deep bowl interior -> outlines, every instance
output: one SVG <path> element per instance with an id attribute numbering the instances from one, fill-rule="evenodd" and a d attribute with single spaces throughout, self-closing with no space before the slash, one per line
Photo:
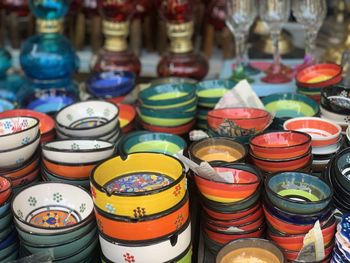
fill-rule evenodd
<path id="1" fill-rule="evenodd" d="M 251 139 L 251 144 L 257 147 L 282 148 L 287 148 L 302 145 L 307 143 L 310 142 L 310 137 L 306 134 L 286 131 L 286 132 L 282 131 L 280 132 L 274 132 L 266 133 L 259 135 L 258 135 Z"/>
<path id="2" fill-rule="evenodd" d="M 28 130 L 38 125 L 38 119 L 30 117 L 12 117 L 10 118 L 6 118 L 0 119 L 0 137 L 12 134 L 15 134 L 23 131 Z"/>
<path id="3" fill-rule="evenodd" d="M 183 98 L 191 94 L 194 94 L 195 90 L 195 86 L 190 84 L 161 84 L 163 85 L 152 86 L 140 92 L 139 97 L 142 101 L 152 102 L 161 101 L 165 101 L 169 100 L 170 101 Z"/>
<path id="4" fill-rule="evenodd" d="M 298 73 L 296 77 L 297 81 L 301 83 L 313 84 L 327 81 L 335 77 L 341 73 L 342 69 L 339 65 L 333 64 L 318 64 L 320 65 L 316 65 L 308 67 Z"/>

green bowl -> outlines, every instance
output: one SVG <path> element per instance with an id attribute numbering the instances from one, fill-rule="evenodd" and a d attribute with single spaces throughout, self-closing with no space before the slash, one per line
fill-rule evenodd
<path id="1" fill-rule="evenodd" d="M 193 97 L 189 100 L 185 101 L 181 103 L 176 104 L 172 104 L 164 106 L 151 106 L 143 104 L 142 103 L 142 107 L 152 110 L 171 110 L 182 111 L 186 111 L 192 108 L 197 106 L 198 100 L 198 99 L 195 94 Z"/>
<path id="2" fill-rule="evenodd" d="M 222 80 L 218 79 L 220 80 L 209 80 L 197 83 L 197 90 L 196 92 L 199 99 L 198 100 L 198 104 L 201 106 L 205 107 L 214 108 L 217 103 L 223 96 L 226 92 L 230 90 L 237 84 L 235 81 L 229 80 Z"/>
<path id="3" fill-rule="evenodd" d="M 165 84 L 152 86 L 143 90 L 139 94 L 139 99 L 144 106 L 155 107 L 159 107 L 165 106 L 173 108 L 186 104 L 189 101 L 196 97 L 195 90 L 197 86 L 190 84 L 183 83 L 185 84 Z"/>
<path id="4" fill-rule="evenodd" d="M 186 142 L 179 136 L 165 133 L 151 132 L 144 132 L 134 132 L 129 134 L 123 138 L 119 145 L 119 150 L 121 155 L 126 155 L 131 153 L 140 152 L 155 152 L 172 155 L 186 148 Z"/>
<path id="5" fill-rule="evenodd" d="M 210 109 L 199 107 L 197 110 L 197 117 L 198 119 L 207 120 L 208 118 L 208 112 L 212 110 Z"/>

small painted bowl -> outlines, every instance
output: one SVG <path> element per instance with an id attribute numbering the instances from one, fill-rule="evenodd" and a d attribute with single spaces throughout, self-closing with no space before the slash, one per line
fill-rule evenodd
<path id="1" fill-rule="evenodd" d="M 142 127 L 146 130 L 148 130 L 154 132 L 159 132 L 172 134 L 179 135 L 184 135 L 188 133 L 193 127 L 196 121 L 197 120 L 191 120 L 191 121 L 185 124 L 179 126 L 173 127 L 167 127 L 152 125 L 142 121 L 140 121 Z"/>
<path id="2" fill-rule="evenodd" d="M 251 138 L 249 146 L 251 150 L 254 155 L 261 158 L 274 159 L 282 160 L 283 159 L 295 158 L 306 154 L 310 150 L 311 144 L 311 137 L 307 134 L 299 132 L 293 131 L 279 131 L 275 132 L 268 132 L 261 134 L 255 136 Z"/>
<path id="3" fill-rule="evenodd" d="M 11 208 L 16 224 L 26 231 L 30 231 L 39 234 L 55 234 L 62 233 L 69 230 L 72 231 L 79 228 L 87 222 L 93 220 L 93 203 L 89 193 L 85 190 L 79 187 L 63 183 L 47 182 L 38 184 L 28 187 L 17 193 L 13 200 Z"/>
<path id="4" fill-rule="evenodd" d="M 227 136 L 231 137 L 238 136 L 243 136 L 252 135 L 261 132 L 267 128 L 271 124 L 272 118 L 271 114 L 265 110 L 253 108 L 229 108 L 225 109 L 217 109 L 213 110 L 208 113 L 208 124 L 210 128 L 219 134 L 223 136 Z"/>
<path id="5" fill-rule="evenodd" d="M 327 63 L 329 64 L 319 64 L 310 66 L 298 72 L 296 76 L 296 80 L 299 85 L 306 87 L 314 87 L 316 88 L 325 87 L 339 83 L 342 79 L 342 67 L 336 64 Z"/>
<path id="6" fill-rule="evenodd" d="M 12 192 L 12 184 L 10 180 L 4 177 L 0 177 L 0 205 L 4 204 L 8 199 L 10 196 Z"/>
<path id="7" fill-rule="evenodd" d="M 321 106 L 320 108 L 321 116 L 322 118 L 330 120 L 335 123 L 340 124 L 338 125 L 343 126 L 343 123 L 346 127 L 347 126 L 349 125 L 350 115 L 342 115 L 337 113 L 333 113 L 333 112 L 327 110 Z"/>
<path id="8" fill-rule="evenodd" d="M 342 115 L 350 115 L 350 110 L 348 102 L 349 98 L 350 100 L 350 95 L 349 90 L 343 85 L 345 84 L 340 84 L 324 88 L 321 91 L 321 106 L 326 110 L 335 114 Z"/>
<path id="9" fill-rule="evenodd" d="M 4 118 L 0 119 L 0 147 L 2 151 L 7 150 L 13 149 L 27 144 L 32 142 L 37 136 L 39 132 L 39 120 L 35 118 L 31 117 L 23 117 L 21 116 L 19 117 Z"/>
<path id="10" fill-rule="evenodd" d="M 185 104 L 196 96 L 195 91 L 196 88 L 195 85 L 189 84 L 183 83 L 185 84 L 178 84 L 164 84 L 152 86 L 143 90 L 139 94 L 139 99 L 142 105 L 145 106 L 152 107 L 153 109 L 166 108 L 175 108 L 180 107 Z"/>
<path id="11" fill-rule="evenodd" d="M 294 172 L 284 172 L 273 175 L 267 178 L 265 182 L 265 189 L 267 196 L 274 205 L 286 211 L 301 214 L 306 214 L 315 213 L 320 211 L 327 207 L 331 200 L 333 195 L 333 192 L 329 185 L 322 180 L 309 174 Z"/>
<path id="12" fill-rule="evenodd" d="M 252 255 L 252 257 L 257 257 L 267 262 L 272 262 L 272 257 L 276 263 L 283 263 L 286 261 L 283 252 L 280 248 L 270 241 L 264 239 L 252 238 L 246 238 L 231 242 L 223 247 L 220 251 L 216 257 L 216 263 L 221 263 L 228 262 L 224 260 L 234 260 L 238 257 L 242 257 L 242 249 L 245 256 L 248 261 Z M 246 259 L 242 258 L 242 262 Z M 259 251 L 259 253 L 256 252 Z"/>
<path id="13" fill-rule="evenodd" d="M 136 117 L 136 110 L 132 105 L 126 104 L 117 104 L 118 107 L 120 111 L 119 117 L 120 127 L 122 130 L 124 134 L 125 134 L 134 130 L 134 124 Z"/>
<path id="14" fill-rule="evenodd" d="M 216 104 L 224 94 L 230 90 L 237 84 L 235 81 L 229 80 L 223 80 L 217 79 L 219 80 L 208 80 L 197 83 L 197 88 L 196 92 L 198 97 L 198 102 L 199 106 L 211 108 L 214 108 Z"/>
<path id="15" fill-rule="evenodd" d="M 27 162 L 24 163 L 20 166 L 16 168 L 0 169 L 0 175 L 2 176 L 6 175 L 8 177 L 13 178 L 20 177 L 34 170 L 38 165 L 40 161 L 40 151 L 36 151 L 30 158 Z"/>
<path id="16" fill-rule="evenodd" d="M 293 130 L 303 132 L 309 134 L 312 138 L 312 146 L 325 146 L 329 145 L 334 144 L 338 141 L 342 130 L 340 126 L 330 121 L 324 119 L 313 117 L 303 117 L 299 118 L 294 118 L 289 120 L 284 123 L 284 130 Z"/>
<path id="17" fill-rule="evenodd" d="M 254 173 L 244 170 L 237 168 L 233 165 L 229 167 L 214 167 L 215 171 L 223 173 L 231 173 L 232 179 L 232 183 L 219 182 L 202 177 L 198 175 L 194 177 L 196 185 L 201 193 L 203 195 L 208 199 L 216 202 L 225 203 L 231 203 L 243 200 L 249 197 L 255 193 L 261 182 L 261 179 L 259 173 Z"/>
<path id="18" fill-rule="evenodd" d="M 153 215 L 169 209 L 181 201 L 185 195 L 186 191 L 185 184 L 186 182 L 184 165 L 174 157 L 157 153 L 134 153 L 129 155 L 124 160 L 120 157 L 116 157 L 106 161 L 96 167 L 91 174 L 91 188 L 95 205 L 100 209 L 113 215 L 122 216 L 133 218 L 139 218 L 148 215 Z"/>
<path id="19" fill-rule="evenodd" d="M 189 157 L 194 161 L 199 164 L 204 161 L 209 162 L 217 161 L 229 163 L 240 162 L 244 161 L 247 155 L 247 150 L 245 146 L 229 138 L 220 137 L 216 138 L 206 138 L 196 142 L 192 143 L 189 149 Z"/>
<path id="20" fill-rule="evenodd" d="M 117 106 L 112 103 L 104 101 L 90 100 L 92 101 L 79 102 L 68 106 L 60 110 L 57 114 L 55 119 L 56 121 L 56 125 L 58 130 L 72 137 L 82 137 L 82 138 L 91 136 L 95 137 L 100 136 L 111 131 L 116 127 L 118 120 L 119 110 Z"/>
<path id="21" fill-rule="evenodd" d="M 93 140 L 75 139 L 71 140 L 69 139 L 67 140 L 58 140 L 43 144 L 42 147 L 42 153 L 44 157 L 51 161 L 58 162 L 63 162 L 69 164 L 84 164 L 88 163 L 97 162 L 109 158 L 114 154 L 115 150 L 115 146 L 111 143 L 106 141 L 98 140 Z"/>
<path id="22" fill-rule="evenodd" d="M 119 150 L 120 154 L 128 154 L 138 152 L 156 152 L 165 154 L 172 155 L 184 150 L 187 146 L 186 142 L 179 136 L 165 133 L 144 132 L 135 132 L 131 133 L 123 138 L 119 145 Z"/>

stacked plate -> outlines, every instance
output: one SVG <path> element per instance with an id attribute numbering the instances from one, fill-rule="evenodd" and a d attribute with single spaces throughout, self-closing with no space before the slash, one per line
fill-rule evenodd
<path id="1" fill-rule="evenodd" d="M 209 111 L 213 110 L 216 105 L 226 92 L 232 89 L 236 84 L 236 82 L 229 80 L 208 80 L 206 81 L 200 82 L 196 85 L 197 87 L 198 104 L 197 123 L 197 127 L 204 129 L 208 129 L 207 120 L 207 115 Z"/>
<path id="2" fill-rule="evenodd" d="M 350 215 L 348 214 L 343 215 L 343 216 L 341 221 L 337 228 L 336 239 L 335 245 L 332 258 L 330 262 L 333 263 L 338 263 L 349 262 L 350 260 L 350 250 L 349 246 L 350 242 Z"/>
<path id="3" fill-rule="evenodd" d="M 251 138 L 249 145 L 250 147 L 250 156 L 252 163 L 267 174 L 269 174 L 284 171 L 297 171 L 295 170 L 311 171 L 312 160 L 311 145 L 311 136 L 305 133 L 293 131 L 277 131 L 275 132 L 268 132 L 257 135 Z"/>
<path id="4" fill-rule="evenodd" d="M 51 252 L 53 257 L 53 262 L 69 263 L 78 262 L 92 262 L 97 256 L 96 250 L 98 243 L 97 229 L 93 212 L 93 203 L 90 195 L 86 190 L 69 184 L 48 182 L 34 185 L 21 191 L 14 197 L 11 208 L 14 215 L 15 225 L 25 254 L 35 254 Z"/>
<path id="5" fill-rule="evenodd" d="M 40 179 L 40 154 L 38 153 L 40 145 L 40 141 L 39 120 L 32 117 L 20 117 L 2 118 L 0 121 L 0 175 L 10 179 L 12 183 L 13 191 L 16 192 L 27 185 L 35 182 Z"/>
<path id="6" fill-rule="evenodd" d="M 226 244 L 231 241 L 243 238 L 254 237 L 263 237 L 265 229 L 265 224 L 260 201 L 261 185 L 262 181 L 260 172 L 252 166 L 244 164 L 218 164 L 213 167 L 218 172 L 222 172 L 229 175 L 225 177 L 231 181 L 223 181 L 213 180 L 202 175 L 195 175 L 194 179 L 200 194 L 200 198 L 204 213 L 202 217 L 202 227 L 205 243 L 208 250 L 215 254 Z"/>
<path id="7" fill-rule="evenodd" d="M 313 168 L 314 172 L 324 171 L 323 170 L 328 163 L 330 159 L 336 152 L 340 150 L 343 144 L 343 140 L 341 134 L 341 128 L 339 125 L 327 120 L 321 118 L 311 117 L 299 118 L 294 118 L 289 120 L 284 123 L 284 130 L 291 130 L 303 132 L 309 134 L 312 138 L 312 153 L 314 158 L 313 163 Z"/>
<path id="8" fill-rule="evenodd" d="M 111 142 L 99 140 L 77 139 L 68 139 L 64 140 L 56 140 L 42 145 L 42 156 L 43 160 L 42 167 L 42 176 L 45 181 L 63 182 L 75 185 L 79 185 L 89 190 L 90 181 L 89 178 L 92 170 L 96 167 L 98 163 L 111 157 L 115 154 L 115 145 Z"/>
<path id="9" fill-rule="evenodd" d="M 119 124 L 119 108 L 114 104 L 110 102 L 95 100 L 88 101 L 80 102 L 68 106 L 59 111 L 56 116 L 56 130 L 58 137 L 62 139 L 83 138 L 105 140 L 115 144 L 120 140 L 122 135 Z"/>
<path id="10" fill-rule="evenodd" d="M 131 153 L 126 158 L 116 157 L 101 163 L 93 172 L 91 178 L 91 189 L 95 207 L 95 213 L 98 223 L 99 235 L 102 251 L 102 262 L 150 262 L 154 263 L 169 262 L 178 262 L 191 263 L 191 226 L 189 212 L 189 202 L 186 183 L 186 176 L 184 167 L 180 161 L 173 157 L 159 153 Z"/>
<path id="11" fill-rule="evenodd" d="M 331 201 L 333 192 L 329 185 L 317 177 L 308 174 L 296 172 L 282 172 L 267 178 L 265 182 L 265 190 L 264 211 L 268 226 L 267 237 L 284 249 L 285 256 L 289 261 L 293 261 L 297 259 L 299 253 L 303 247 L 304 236 L 313 228 L 315 223 L 319 220 L 322 231 L 325 249 L 325 256 L 324 260 L 328 260 L 331 255 L 333 247 L 333 240 L 335 232 L 336 222 L 334 217 L 332 217 L 332 210 Z"/>
<path id="12" fill-rule="evenodd" d="M 156 132 L 162 132 L 180 135 L 188 133 L 194 125 L 197 112 L 197 103 L 196 86 L 191 84 L 168 84 L 154 85 L 139 92 L 139 100 L 140 104 L 138 108 L 138 113 L 141 120 L 141 124 L 144 129 Z"/>

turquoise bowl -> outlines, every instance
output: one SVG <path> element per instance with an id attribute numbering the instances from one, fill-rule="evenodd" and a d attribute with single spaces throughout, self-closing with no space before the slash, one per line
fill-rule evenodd
<path id="1" fill-rule="evenodd" d="M 208 118 L 208 112 L 212 110 L 210 109 L 199 107 L 197 110 L 197 117 L 198 119 L 207 120 Z"/>
<path id="2" fill-rule="evenodd" d="M 95 237 L 97 233 L 97 229 L 95 225 L 91 225 L 89 229 L 84 233 L 69 242 L 65 242 L 48 245 L 49 244 L 43 244 L 39 245 L 28 242 L 21 239 L 21 243 L 29 252 L 33 254 L 42 253 L 49 250 L 53 253 L 55 259 L 66 257 L 74 254 L 78 252 L 85 246 L 89 244 Z"/>
<path id="3" fill-rule="evenodd" d="M 208 80 L 201 82 L 197 83 L 197 88 L 196 92 L 198 97 L 198 105 L 203 107 L 214 108 L 215 106 L 225 93 L 233 88 L 237 83 L 237 82 L 230 80 L 223 80 L 219 79 L 217 80 Z"/>
<path id="4" fill-rule="evenodd" d="M 62 177 L 59 176 L 47 171 L 47 170 L 43 165 L 42 170 L 42 177 L 44 181 L 50 181 L 57 182 L 61 182 L 70 184 L 83 187 L 88 190 L 90 189 L 90 180 L 75 180 Z"/>
<path id="5" fill-rule="evenodd" d="M 147 109 L 153 110 L 155 111 L 162 110 L 179 111 L 187 111 L 196 107 L 197 107 L 198 101 L 197 97 L 194 94 L 193 97 L 189 100 L 182 103 L 180 103 L 176 105 L 169 105 L 161 107 L 150 106 L 143 104 L 141 104 L 141 106 Z"/>
<path id="6" fill-rule="evenodd" d="M 9 226 L 12 222 L 12 214 L 11 209 L 8 209 L 7 212 L 4 213 L 0 218 L 0 231 L 4 230 L 9 227 Z"/>
<path id="7" fill-rule="evenodd" d="M 17 240 L 18 242 L 17 238 L 13 243 L 8 246 L 7 247 L 0 250 L 0 259 L 6 257 L 13 252 L 13 251 L 18 250 L 18 244 Z M 0 260 L 0 262 L 5 262 L 1 260 Z"/>
<path id="8" fill-rule="evenodd" d="M 11 224 L 9 226 L 0 231 L 0 243 L 1 241 L 2 240 L 3 240 L 14 230 L 14 226 L 15 225 Z"/>
<path id="9" fill-rule="evenodd" d="M 182 84 L 165 84 L 152 86 L 143 90 L 139 94 L 139 99 L 141 103 L 145 106 L 152 107 L 152 108 L 157 107 L 165 107 L 172 108 L 181 106 L 187 103 L 195 97 L 196 97 L 196 86 L 191 84 L 184 83 Z"/>
<path id="10" fill-rule="evenodd" d="M 126 155 L 131 153 L 140 152 L 156 152 L 171 155 L 173 155 L 178 152 L 185 149 L 187 146 L 186 142 L 179 136 L 166 133 L 150 132 L 142 132 L 134 132 L 129 134 L 123 138 L 119 145 L 119 151 L 121 155 Z"/>
<path id="11" fill-rule="evenodd" d="M 8 262 L 14 260 L 16 260 L 18 258 L 19 252 L 19 246 L 16 242 L 16 247 L 15 245 L 12 251 L 11 251 L 6 255 L 2 257 L 0 257 L 0 262 Z"/>

